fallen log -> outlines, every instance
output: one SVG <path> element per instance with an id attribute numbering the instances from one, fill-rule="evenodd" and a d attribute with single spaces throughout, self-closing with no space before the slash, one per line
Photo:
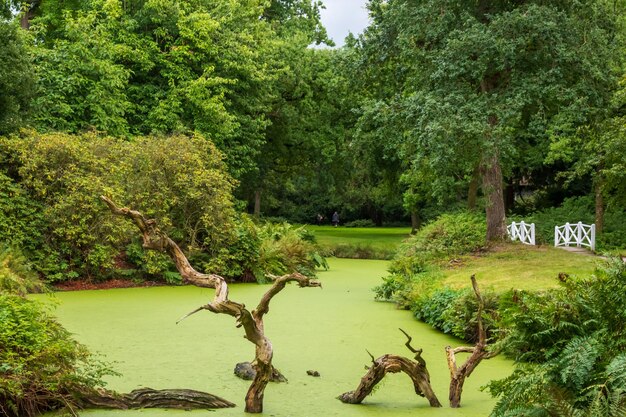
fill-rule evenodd
<path id="1" fill-rule="evenodd" d="M 78 407 L 83 408 L 118 409 L 126 410 L 131 409 L 156 408 L 189 410 L 198 409 L 211 409 L 235 407 L 235 404 L 217 396 L 204 392 L 187 389 L 169 389 L 157 390 L 149 388 L 141 388 L 132 391 L 126 394 L 122 394 L 107 390 L 101 389 L 75 394 L 75 402 Z"/>

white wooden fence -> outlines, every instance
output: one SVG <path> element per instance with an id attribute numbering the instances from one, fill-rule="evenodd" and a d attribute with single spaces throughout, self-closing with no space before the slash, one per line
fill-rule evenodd
<path id="1" fill-rule="evenodd" d="M 519 223 L 513 222 L 507 226 L 507 233 L 512 241 L 518 240 L 522 243 L 529 245 L 535 245 L 535 223 L 528 224 L 523 221 Z"/>
<path id="2" fill-rule="evenodd" d="M 595 224 L 587 225 L 580 222 L 574 224 L 567 223 L 562 226 L 555 226 L 555 240 L 554 247 L 565 246 L 571 246 L 574 244 L 578 247 L 585 246 L 589 247 L 592 251 L 595 250 Z"/>

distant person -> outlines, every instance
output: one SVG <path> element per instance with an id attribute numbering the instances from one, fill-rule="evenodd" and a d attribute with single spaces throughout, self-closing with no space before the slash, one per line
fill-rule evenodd
<path id="1" fill-rule="evenodd" d="M 337 227 L 339 223 L 339 215 L 337 211 L 335 211 L 332 216 L 332 223 L 334 227 Z"/>
<path id="2" fill-rule="evenodd" d="M 324 216 L 318 213 L 316 217 L 317 223 L 317 225 L 321 225 L 324 219 Z"/>

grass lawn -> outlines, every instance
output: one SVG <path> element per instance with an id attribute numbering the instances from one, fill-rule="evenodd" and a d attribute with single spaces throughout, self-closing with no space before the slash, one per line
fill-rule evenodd
<path id="1" fill-rule="evenodd" d="M 474 273 L 482 287 L 500 291 L 511 289 L 539 290 L 558 286 L 558 273 L 565 273 L 570 275 L 587 276 L 592 274 L 596 266 L 604 261 L 597 256 L 576 254 L 548 246 L 535 247 L 519 244 L 507 244 L 498 247 L 482 256 L 466 256 L 461 258 L 451 266 L 445 268 L 443 284 L 454 288 L 469 287 L 470 283 L 469 277 Z"/>
<path id="2" fill-rule="evenodd" d="M 411 231 L 410 227 L 381 228 L 353 228 L 326 226 L 307 225 L 307 229 L 313 231 L 318 242 L 324 251 L 331 255 L 348 258 L 360 258 L 391 259 L 396 250 L 403 240 L 409 237 Z"/>

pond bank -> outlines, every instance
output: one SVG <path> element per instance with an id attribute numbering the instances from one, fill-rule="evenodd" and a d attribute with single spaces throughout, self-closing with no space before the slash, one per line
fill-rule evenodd
<path id="1" fill-rule="evenodd" d="M 491 379 L 503 377 L 511 372 L 513 363 L 497 357 L 481 364 L 466 384 L 461 410 L 447 408 L 447 392 L 449 380 L 444 351 L 446 345 L 459 345 L 459 341 L 441 334 L 413 319 L 409 312 L 396 310 L 392 304 L 373 301 L 371 289 L 385 272 L 387 261 L 330 259 L 331 270 L 318 274 L 324 289 L 288 287 L 272 301 L 270 313 L 266 316 L 266 332 L 272 341 L 275 351 L 274 364 L 290 379 L 288 384 L 271 384 L 266 391 L 264 415 L 316 417 L 337 416 L 487 416 L 496 401 L 477 389 Z M 212 298 L 212 290 L 193 287 L 155 287 L 59 293 L 55 296 L 61 301 L 56 313 L 63 324 L 91 349 L 103 353 L 124 376 L 110 379 L 109 388 L 125 392 L 141 386 L 156 388 L 191 388 L 207 391 L 236 403 L 237 409 L 216 410 L 214 416 L 244 416 L 243 399 L 249 383 L 232 376 L 234 364 L 253 358 L 253 348 L 230 317 L 201 312 L 176 325 L 176 319 Z M 392 375 L 360 406 L 342 404 L 335 397 L 356 387 L 370 359 L 365 348 L 377 357 L 387 352 L 410 356 L 398 327 L 403 327 L 413 338 L 413 346 L 423 348 L 433 387 L 445 408 L 431 410 L 426 400 L 413 394 L 411 381 L 405 375 Z M 106 411 L 98 410 L 81 413 L 92 417 L 183 416 L 206 415 L 205 411 L 193 412 L 152 410 L 140 411 Z M 230 298 L 244 303 L 249 307 L 254 306 L 267 287 L 241 284 L 232 286 Z M 317 370 L 321 375 L 320 379 L 307 376 L 306 370 Z"/>

